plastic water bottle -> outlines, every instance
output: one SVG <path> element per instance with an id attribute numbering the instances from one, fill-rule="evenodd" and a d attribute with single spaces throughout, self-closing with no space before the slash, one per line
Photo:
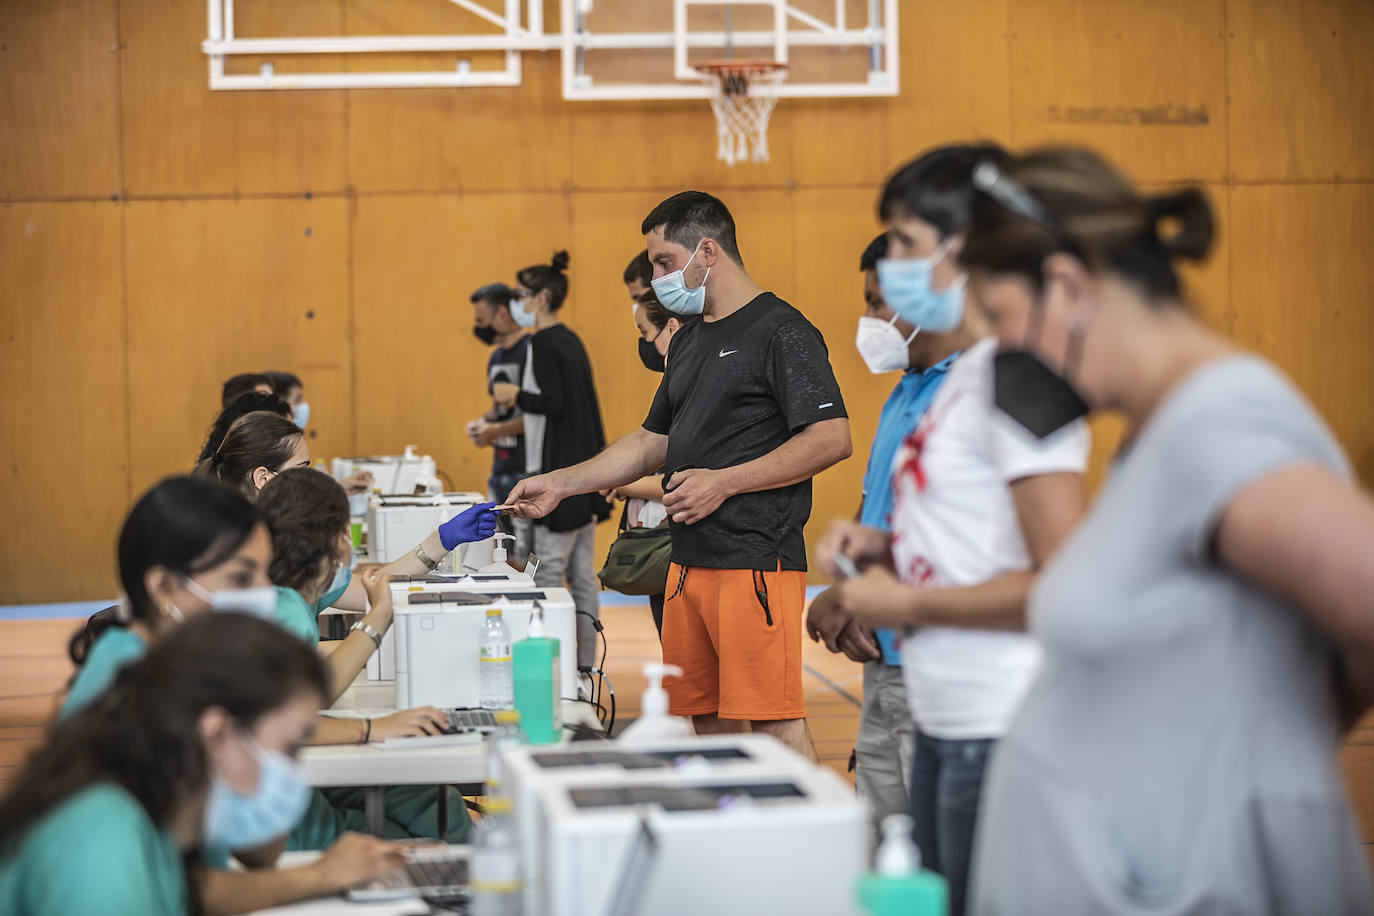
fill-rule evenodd
<path id="1" fill-rule="evenodd" d="M 513 675 L 510 632 L 499 608 L 489 608 L 486 612 L 480 645 L 479 682 L 480 706 L 485 709 L 497 710 L 514 708 Z"/>
<path id="2" fill-rule="evenodd" d="M 503 783 L 504 767 L 502 763 L 503 755 L 522 743 L 520 729 L 520 712 L 512 710 L 502 710 L 493 714 L 498 728 L 487 735 L 487 777 L 486 784 L 489 795 L 500 795 L 504 789 Z"/>
<path id="3" fill-rule="evenodd" d="M 487 798 L 483 820 L 475 827 L 470 869 L 471 913 L 475 916 L 518 916 L 521 912 L 521 874 L 519 848 L 509 799 L 497 796 Z"/>

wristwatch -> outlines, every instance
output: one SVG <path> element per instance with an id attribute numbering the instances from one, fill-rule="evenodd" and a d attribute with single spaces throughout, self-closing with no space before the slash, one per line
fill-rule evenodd
<path id="1" fill-rule="evenodd" d="M 382 635 L 374 628 L 363 621 L 359 621 L 350 626 L 350 632 L 357 631 L 362 632 L 373 641 L 377 649 L 381 649 L 382 639 Z"/>
<path id="2" fill-rule="evenodd" d="M 423 549 L 423 544 L 416 546 L 414 554 L 431 573 L 440 565 L 440 561 L 434 560 L 427 555 Z"/>

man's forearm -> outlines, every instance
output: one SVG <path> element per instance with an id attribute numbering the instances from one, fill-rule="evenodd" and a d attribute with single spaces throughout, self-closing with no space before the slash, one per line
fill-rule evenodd
<path id="1" fill-rule="evenodd" d="M 1023 571 L 1006 574 L 977 585 L 918 589 L 917 598 L 917 621 L 919 625 L 989 630 L 1022 631 L 1026 629 L 1026 599 L 1034 578 L 1034 572 Z"/>
<path id="2" fill-rule="evenodd" d="M 847 419 L 839 418 L 812 424 L 771 452 L 758 458 L 726 470 L 730 484 L 729 489 L 735 493 L 747 493 L 780 488 L 807 480 L 829 467 L 850 456 L 852 450 Z"/>
<path id="3" fill-rule="evenodd" d="M 524 422 L 522 417 L 516 417 L 504 421 L 488 423 L 487 429 L 489 433 L 499 438 L 504 438 L 524 434 Z"/>
<path id="4" fill-rule="evenodd" d="M 613 443 L 598 455 L 588 460 L 552 473 L 558 480 L 559 487 L 569 495 L 605 490 L 633 482 L 660 469 L 666 454 L 666 438 L 640 428 Z"/>

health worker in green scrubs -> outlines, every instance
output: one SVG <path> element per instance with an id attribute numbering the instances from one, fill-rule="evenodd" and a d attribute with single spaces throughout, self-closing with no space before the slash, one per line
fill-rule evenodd
<path id="1" fill-rule="evenodd" d="M 57 726 L 0 802 L 0 911 L 13 916 L 59 916 L 94 912 L 107 916 L 168 916 L 201 910 L 196 880 L 185 868 L 207 844 L 231 848 L 259 845 L 286 831 L 305 808 L 310 794 L 293 759 L 312 731 L 326 678 L 316 655 L 273 624 L 244 614 L 201 614 L 158 638 L 142 659 L 122 668 L 111 686 L 85 708 Z"/>
<path id="2" fill-rule="evenodd" d="M 119 536 L 118 563 L 124 596 L 118 607 L 96 613 L 72 639 L 68 650 L 78 670 L 58 717 L 64 723 L 107 693 L 119 672 L 143 657 L 151 645 L 178 629 L 178 623 L 220 611 L 235 611 L 270 619 L 275 612 L 277 595 L 266 576 L 272 557 L 270 537 L 252 504 L 241 494 L 217 483 L 182 476 L 165 479 L 140 498 L 127 516 Z M 208 913 L 232 913 L 273 906 L 338 890 L 384 871 L 394 859 L 394 849 L 369 837 L 346 834 L 313 865 L 288 869 L 273 869 L 287 830 L 261 848 L 235 849 L 235 857 L 252 870 L 228 872 L 229 847 L 207 843 L 200 852 L 206 866 L 200 891 Z"/>

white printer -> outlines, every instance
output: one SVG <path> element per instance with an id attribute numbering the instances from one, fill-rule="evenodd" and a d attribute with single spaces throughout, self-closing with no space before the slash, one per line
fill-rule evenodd
<path id="1" fill-rule="evenodd" d="M 449 574 L 435 574 L 420 576 L 391 576 L 393 607 L 398 609 L 408 604 L 410 592 L 449 591 L 499 592 L 511 588 L 532 587 L 532 578 L 510 567 L 506 573 L 475 573 L 457 576 Z M 368 658 L 367 674 L 368 680 L 392 680 L 396 677 L 394 625 L 383 637 L 382 646 Z"/>
<path id="2" fill-rule="evenodd" d="M 752 914 L 766 912 L 830 915 L 856 913 L 853 883 L 869 862 L 870 831 L 866 808 L 838 776 L 809 762 L 767 735 L 731 735 L 631 746 L 608 743 L 579 743 L 550 748 L 514 747 L 502 756 L 502 780 L 514 802 L 526 885 L 526 912 L 540 916 L 621 913 L 687 914 Z"/>
<path id="3" fill-rule="evenodd" d="M 360 456 L 333 458 L 330 472 L 336 480 L 342 480 L 361 471 L 371 472 L 373 478 L 372 491 L 387 494 L 400 494 L 435 493 L 442 489 L 434 459 L 430 455 L 418 455 L 416 446 L 406 445 L 403 455 Z M 368 493 L 350 495 L 350 515 L 361 516 L 366 512 Z"/>
<path id="4" fill-rule="evenodd" d="M 419 495 L 372 495 L 368 501 L 367 514 L 368 541 L 367 562 L 388 563 L 404 556 L 425 540 L 439 525 L 472 506 L 487 501 L 481 494 L 468 492 Z M 439 572 L 458 574 L 477 570 L 492 563 L 493 541 L 487 540 L 461 545 L 440 561 Z"/>
<path id="5" fill-rule="evenodd" d="M 460 583 L 445 590 L 405 591 L 405 603 L 396 603 L 393 627 L 395 659 L 396 706 L 401 709 L 424 705 L 452 708 L 477 707 L 480 703 L 478 664 L 482 629 L 488 607 L 500 607 L 514 643 L 526 637 L 536 600 L 543 609 L 547 635 L 560 641 L 561 694 L 565 699 L 577 697 L 575 609 L 572 598 L 565 588 L 538 588 L 529 583 L 507 582 L 482 590 L 472 590 Z"/>

